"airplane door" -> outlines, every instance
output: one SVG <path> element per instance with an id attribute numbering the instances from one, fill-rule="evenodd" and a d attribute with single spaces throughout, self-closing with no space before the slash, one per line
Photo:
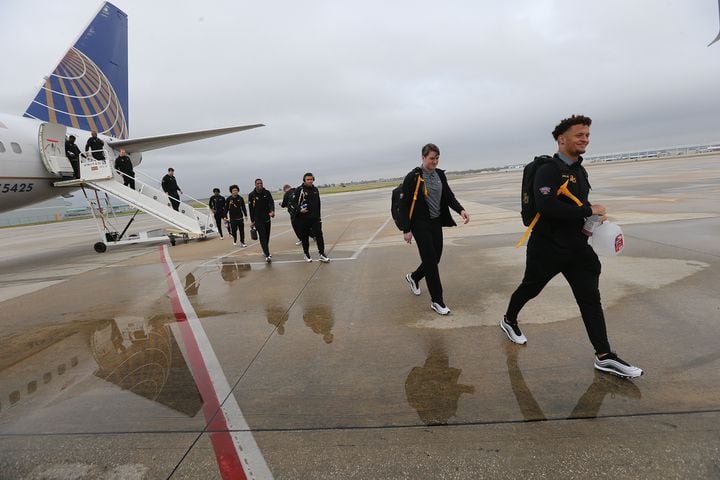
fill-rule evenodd
<path id="1" fill-rule="evenodd" d="M 73 170 L 71 165 L 65 154 L 65 144 L 66 126 L 52 123 L 42 123 L 39 130 L 39 142 L 41 157 L 44 165 L 50 173 L 62 176 L 68 175 L 73 177 Z"/>

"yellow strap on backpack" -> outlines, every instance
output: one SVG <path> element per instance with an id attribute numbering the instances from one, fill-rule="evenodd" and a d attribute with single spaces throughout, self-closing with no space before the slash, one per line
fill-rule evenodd
<path id="1" fill-rule="evenodd" d="M 560 186 L 557 191 L 557 196 L 563 195 L 571 199 L 578 206 L 582 206 L 583 204 L 580 200 L 571 193 L 567 187 L 569 180 L 568 180 Z M 540 217 L 539 211 L 535 216 L 523 235 L 519 242 L 515 246 L 515 248 L 519 248 L 524 244 Z"/>
<path id="2" fill-rule="evenodd" d="M 424 184 L 424 180 L 420 174 L 419 173 L 418 178 L 413 196 L 413 199 L 410 210 L 409 214 L 409 218 L 411 219 L 413 214 L 415 203 L 416 202 L 420 184 L 422 181 Z M 427 186 L 426 185 L 424 189 L 425 191 L 425 195 L 427 199 L 428 194 L 427 190 Z"/>

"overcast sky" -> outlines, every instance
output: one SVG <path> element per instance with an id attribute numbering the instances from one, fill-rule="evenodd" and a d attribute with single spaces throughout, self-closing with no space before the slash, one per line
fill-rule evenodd
<path id="1" fill-rule="evenodd" d="M 420 146 L 431 141 L 441 148 L 440 168 L 455 170 L 528 162 L 534 155 L 556 150 L 549 132 L 560 119 L 578 112 L 594 118 L 589 155 L 665 146 L 720 141 L 720 43 L 707 47 L 720 28 L 717 0 L 591 0 L 354 1 L 167 1 L 115 0 L 129 17 L 130 135 L 135 137 L 264 122 L 268 127 L 145 154 L 141 169 L 159 178 L 172 165 L 184 191 L 199 196 L 209 194 L 212 187 L 237 182 L 246 193 L 255 177 L 263 177 L 268 188 L 300 183 L 303 172 L 312 170 L 318 184 L 404 175 L 419 162 Z M 100 7 L 100 1 L 0 0 L 0 111 L 21 115 L 38 90 L 43 77 L 51 71 Z"/>

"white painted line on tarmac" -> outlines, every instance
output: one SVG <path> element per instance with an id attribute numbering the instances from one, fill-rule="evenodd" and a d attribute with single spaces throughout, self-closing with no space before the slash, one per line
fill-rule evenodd
<path id="1" fill-rule="evenodd" d="M 203 410 L 207 423 L 208 435 L 212 443 L 219 469 L 223 479 L 273 479 L 272 475 L 245 419 L 204 329 L 182 286 L 175 267 L 169 255 L 167 245 L 161 245 L 161 259 L 165 267 L 169 289 L 169 295 L 181 334 L 195 382 L 203 398 Z"/>

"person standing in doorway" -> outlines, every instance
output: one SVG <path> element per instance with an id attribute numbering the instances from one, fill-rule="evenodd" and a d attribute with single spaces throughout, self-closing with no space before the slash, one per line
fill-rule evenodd
<path id="1" fill-rule="evenodd" d="M 239 189 L 238 185 L 231 185 L 229 188 L 231 194 L 227 199 L 227 218 L 230 223 L 230 229 L 233 240 L 233 245 L 236 247 L 238 239 L 238 232 L 239 230 L 240 241 L 240 245 L 243 249 L 247 246 L 244 242 L 244 221 L 248 216 L 245 204 L 243 197 L 239 195 Z"/>
<path id="2" fill-rule="evenodd" d="M 65 144 L 66 155 L 71 165 L 74 174 L 74 178 L 79 179 L 80 177 L 80 170 L 79 161 L 81 153 L 79 148 L 75 142 L 76 138 L 74 135 L 70 135 L 66 141 Z"/>
<path id="3" fill-rule="evenodd" d="M 325 255 L 324 246 L 324 239 L 322 230 L 321 209 L 320 195 L 318 189 L 314 185 L 314 175 L 308 171 L 303 177 L 303 183 L 296 190 L 295 201 L 297 206 L 296 210 L 297 212 L 296 221 L 302 244 L 304 255 L 304 259 L 307 263 L 312 261 L 309 251 L 309 239 L 311 230 L 315 238 L 319 255 L 319 261 L 327 263 L 331 260 Z"/>
<path id="4" fill-rule="evenodd" d="M 450 208 L 460 214 L 466 225 L 471 218 L 456 198 L 448 184 L 445 172 L 437 168 L 440 152 L 436 145 L 429 143 L 421 148 L 421 166 L 415 168 L 405 176 L 402 186 L 402 197 L 400 207 L 400 220 L 405 241 L 409 244 L 415 239 L 421 260 L 420 264 L 415 271 L 406 275 L 406 280 L 413 294 L 421 295 L 419 283 L 424 277 L 431 297 L 431 308 L 442 316 L 451 312 L 444 302 L 442 286 L 438 266 L 443 251 L 443 238 L 442 227 L 457 226 L 450 213 Z"/>
<path id="5" fill-rule="evenodd" d="M 174 168 L 170 167 L 167 174 L 163 177 L 162 182 L 162 189 L 168 196 L 173 209 L 179 212 L 179 203 L 180 205 L 179 195 L 183 192 L 180 188 L 174 175 Z"/>
<path id="6" fill-rule="evenodd" d="M 213 188 L 213 195 L 209 199 L 209 207 L 213 214 L 216 226 L 220 239 L 224 239 L 223 232 L 223 225 L 226 215 L 226 199 L 220 193 L 220 188 Z"/>
<path id="7" fill-rule="evenodd" d="M 551 279 L 561 272 L 569 284 L 578 306 L 590 341 L 595 351 L 594 366 L 597 370 L 629 378 L 642 376 L 643 371 L 618 357 L 610 348 L 599 290 L 600 261 L 588 242 L 587 234 L 582 231 L 586 218 L 595 215 L 602 217 L 606 216 L 606 208 L 599 204 L 590 204 L 588 199 L 590 188 L 587 172 L 582 165 L 583 157 L 589 143 L 591 118 L 581 115 L 574 115 L 561 121 L 551 133 L 559 146 L 553 160 L 541 164 L 535 173 L 532 192 L 537 210 L 541 215 L 530 236 L 527 247 L 525 272 L 521 283 L 512 295 L 504 317 L 500 322 L 500 327 L 510 340 L 517 344 L 527 344 L 527 339 L 518 326 L 518 315 L 527 302 L 537 296 Z M 565 195 L 557 195 L 562 185 L 581 202 L 580 206 Z"/>
<path id="8" fill-rule="evenodd" d="M 267 263 L 271 263 L 272 259 L 269 249 L 269 242 L 271 227 L 271 220 L 275 214 L 275 205 L 271 193 L 264 188 L 262 179 L 259 178 L 255 180 L 255 189 L 248 195 L 248 203 L 251 223 L 251 227 L 255 227 L 258 234 L 258 239 L 260 243 Z"/>

